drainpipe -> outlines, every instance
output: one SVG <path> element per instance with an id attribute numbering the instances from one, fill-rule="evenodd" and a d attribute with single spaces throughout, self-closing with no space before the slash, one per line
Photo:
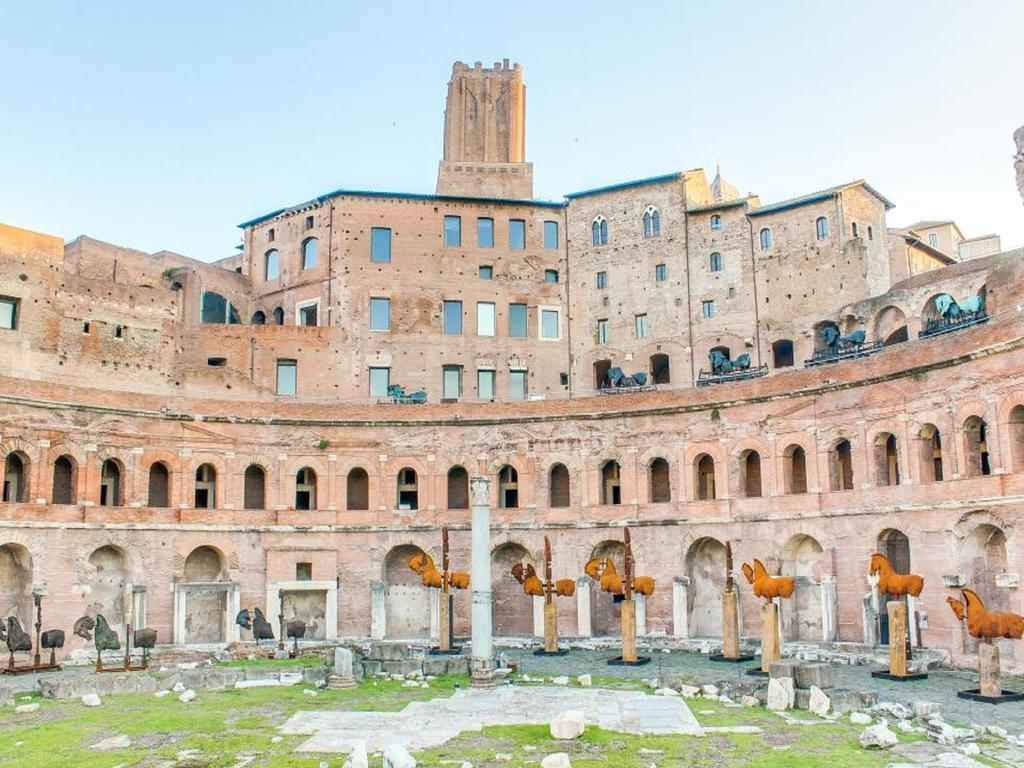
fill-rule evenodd
<path id="1" fill-rule="evenodd" d="M 327 300 L 328 326 L 333 326 L 332 284 L 333 280 L 333 221 L 335 210 L 333 199 L 330 206 L 328 225 L 328 268 L 327 291 Z"/>
<path id="2" fill-rule="evenodd" d="M 688 200 L 685 173 L 683 179 L 684 238 L 683 244 L 685 265 L 687 299 L 686 304 L 688 340 L 691 374 L 691 383 L 696 384 L 697 376 L 695 366 L 695 351 L 693 333 L 693 310 L 690 273 L 691 267 L 689 256 L 689 223 L 690 215 L 688 211 Z"/>

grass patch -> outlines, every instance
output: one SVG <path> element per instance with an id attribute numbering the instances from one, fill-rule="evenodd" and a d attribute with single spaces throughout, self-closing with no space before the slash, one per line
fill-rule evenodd
<path id="1" fill-rule="evenodd" d="M 293 659 L 283 659 L 279 660 L 266 658 L 248 659 L 240 659 L 224 662 L 217 662 L 216 666 L 230 667 L 277 668 L 285 669 L 292 668 L 306 668 L 328 666 L 324 655 L 310 655 L 308 656 L 300 656 Z"/>

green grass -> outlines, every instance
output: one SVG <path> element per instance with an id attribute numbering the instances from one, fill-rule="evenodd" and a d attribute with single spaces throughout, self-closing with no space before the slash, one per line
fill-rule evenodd
<path id="1" fill-rule="evenodd" d="M 293 659 L 284 659 L 280 660 L 265 658 L 232 660 L 227 662 L 218 662 L 216 666 L 235 667 L 279 668 L 283 669 L 294 668 L 303 668 L 327 666 L 327 662 L 324 655 L 307 655 L 297 657 Z"/>

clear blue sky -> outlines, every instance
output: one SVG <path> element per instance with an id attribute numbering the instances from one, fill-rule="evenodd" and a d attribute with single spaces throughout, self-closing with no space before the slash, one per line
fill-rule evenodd
<path id="1" fill-rule="evenodd" d="M 832 2 L 498 3 L 180 2 L 5 3 L 0 63 L 0 221 L 71 238 L 81 233 L 150 251 L 168 248 L 206 261 L 231 254 L 239 239 L 236 223 L 339 187 L 432 192 L 440 156 L 445 89 L 453 60 L 493 62 L 506 57 L 523 64 L 528 88 L 527 155 L 535 164 L 536 195 L 545 198 L 608 183 L 720 162 L 727 179 L 768 203 L 864 176 L 896 203 L 889 225 L 906 224 L 920 218 L 955 218 L 968 236 L 998 231 L 1006 247 L 1024 244 L 1024 211 L 1012 174 L 1012 131 L 1024 122 L 1024 2 Z"/>

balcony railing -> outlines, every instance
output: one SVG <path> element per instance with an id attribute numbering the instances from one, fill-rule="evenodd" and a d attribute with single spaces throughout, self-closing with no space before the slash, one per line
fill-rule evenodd
<path id="1" fill-rule="evenodd" d="M 599 388 L 596 392 L 600 395 L 613 395 L 655 391 L 658 387 L 653 383 L 646 383 L 648 384 L 629 386 L 619 386 L 615 387 L 607 386 Z"/>
<path id="2" fill-rule="evenodd" d="M 975 313 L 965 313 L 953 318 L 931 318 L 926 320 L 925 327 L 918 334 L 919 339 L 946 334 L 985 323 L 988 319 L 986 312 L 982 310 Z"/>
<path id="3" fill-rule="evenodd" d="M 851 345 L 838 344 L 836 348 L 827 348 L 815 350 L 811 359 L 805 361 L 804 367 L 807 368 L 866 357 L 881 351 L 883 347 L 882 341 L 878 340 L 869 344 Z"/>
<path id="4" fill-rule="evenodd" d="M 698 377 L 697 384 L 698 387 L 704 387 L 716 384 L 728 383 L 753 379 L 765 376 L 768 372 L 768 368 L 767 364 L 763 364 L 757 367 L 725 373 L 717 374 L 712 371 L 701 370 Z"/>

